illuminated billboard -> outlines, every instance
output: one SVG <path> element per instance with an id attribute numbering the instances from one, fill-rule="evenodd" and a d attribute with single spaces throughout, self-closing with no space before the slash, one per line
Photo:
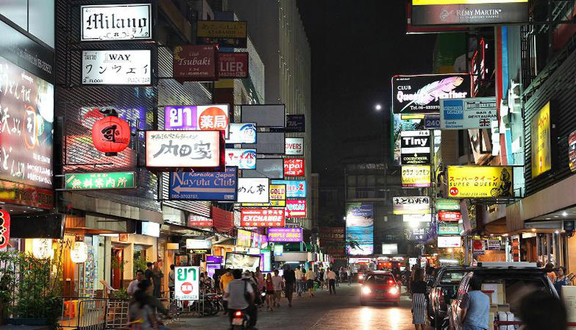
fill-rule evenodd
<path id="1" fill-rule="evenodd" d="M 551 123 L 550 116 L 550 101 L 545 106 L 540 109 L 531 120 L 531 160 L 532 178 L 536 177 L 552 169 Z"/>
<path id="2" fill-rule="evenodd" d="M 419 187 L 430 187 L 431 181 L 431 174 L 429 165 L 405 165 L 401 167 L 402 183 L 402 187 L 414 188 Z"/>
<path id="3" fill-rule="evenodd" d="M 347 203 L 346 222 L 346 232 L 347 254 L 350 255 L 368 255 L 373 254 L 374 228 L 374 220 L 373 203 Z"/>
<path id="4" fill-rule="evenodd" d="M 448 194 L 450 198 L 486 198 L 513 197 L 513 192 L 512 177 L 513 173 L 511 167 L 499 166 L 448 166 Z"/>

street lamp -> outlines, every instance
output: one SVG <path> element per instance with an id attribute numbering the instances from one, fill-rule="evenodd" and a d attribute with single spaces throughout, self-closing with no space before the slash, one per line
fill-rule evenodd
<path id="1" fill-rule="evenodd" d="M 375 107 L 376 112 L 377 111 L 381 111 L 382 109 L 382 108 L 381 104 L 376 104 Z"/>

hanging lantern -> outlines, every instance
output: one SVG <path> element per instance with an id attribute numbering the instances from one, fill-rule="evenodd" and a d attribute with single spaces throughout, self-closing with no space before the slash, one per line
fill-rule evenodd
<path id="1" fill-rule="evenodd" d="M 32 244 L 33 256 L 36 258 L 41 259 L 52 258 L 54 253 L 53 249 L 52 248 L 52 239 L 34 239 L 32 240 Z"/>
<path id="2" fill-rule="evenodd" d="M 71 258 L 72 262 L 77 263 L 82 263 L 86 262 L 88 255 L 88 247 L 86 243 L 84 242 L 75 242 L 73 247 L 71 250 Z"/>
<path id="3" fill-rule="evenodd" d="M 118 118 L 115 110 L 107 110 L 106 116 L 100 120 L 96 121 L 92 128 L 92 137 L 93 143 L 96 149 L 105 153 L 106 156 L 116 156 L 118 152 L 125 150 L 128 146 L 130 142 L 131 131 L 128 123 L 122 119 Z"/>
<path id="4" fill-rule="evenodd" d="M 0 249 L 1 249 L 7 246 L 9 242 L 10 234 L 10 217 L 9 213 L 3 210 L 0 210 Z"/>

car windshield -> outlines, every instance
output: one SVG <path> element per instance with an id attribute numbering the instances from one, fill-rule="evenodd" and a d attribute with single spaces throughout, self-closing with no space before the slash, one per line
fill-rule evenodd
<path id="1" fill-rule="evenodd" d="M 440 280 L 440 284 L 443 285 L 458 285 L 466 273 L 467 272 L 461 271 L 457 272 L 445 272 Z"/>
<path id="2" fill-rule="evenodd" d="M 388 283 L 388 281 L 394 281 L 393 277 L 389 275 L 371 275 L 367 280 L 367 282 L 372 283 Z"/>

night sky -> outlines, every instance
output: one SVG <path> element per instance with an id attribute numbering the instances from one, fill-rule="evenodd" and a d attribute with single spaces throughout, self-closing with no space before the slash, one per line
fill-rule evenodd
<path id="1" fill-rule="evenodd" d="M 312 51 L 312 103 L 313 171 L 320 174 L 321 181 L 324 174 L 338 172 L 343 162 L 383 159 L 384 146 L 389 144 L 389 127 L 390 81 L 392 75 L 430 73 L 432 66 L 432 55 L 435 37 L 431 35 L 405 35 L 405 0 L 297 0 Z M 367 157 L 350 156 L 355 145 L 362 145 L 360 154 Z M 379 114 L 373 109 L 376 103 L 382 104 L 384 110 Z"/>

